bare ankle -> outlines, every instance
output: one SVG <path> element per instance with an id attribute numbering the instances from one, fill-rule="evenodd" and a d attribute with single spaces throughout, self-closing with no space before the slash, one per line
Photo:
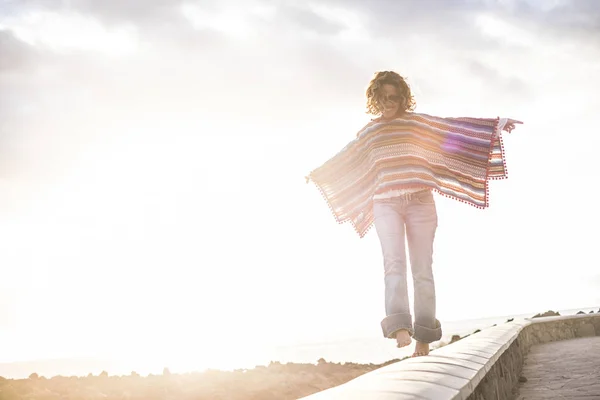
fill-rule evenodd
<path id="1" fill-rule="evenodd" d="M 397 347 L 403 347 L 408 345 L 411 343 L 411 339 L 410 334 L 407 329 L 401 329 L 395 332 L 395 336 L 397 343 Z"/>

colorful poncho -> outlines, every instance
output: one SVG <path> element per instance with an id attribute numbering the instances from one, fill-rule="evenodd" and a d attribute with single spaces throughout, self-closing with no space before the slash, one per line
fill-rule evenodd
<path id="1" fill-rule="evenodd" d="M 510 132 L 518 121 L 508 119 L 456 118 L 445 118 L 416 113 L 408 113 L 398 118 L 385 122 L 372 121 L 363 128 L 352 141 L 333 157 L 311 172 L 306 179 L 314 182 L 325 199 L 338 223 L 349 221 L 362 239 L 373 223 L 372 207 L 374 194 L 391 190 L 418 186 L 430 188 L 443 195 L 480 208 L 488 208 L 488 180 L 507 178 L 507 174 L 501 130 Z"/>

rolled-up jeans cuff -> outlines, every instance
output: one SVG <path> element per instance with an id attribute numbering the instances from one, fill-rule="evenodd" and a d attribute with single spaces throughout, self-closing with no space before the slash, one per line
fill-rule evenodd
<path id="1" fill-rule="evenodd" d="M 420 342 L 425 343 L 431 343 L 437 341 L 441 339 L 442 333 L 441 324 L 439 320 L 435 319 L 435 328 L 431 328 L 422 326 L 415 323 L 414 330 L 414 336 L 413 334 L 414 339 Z"/>
<path id="2" fill-rule="evenodd" d="M 414 332 L 412 324 L 412 316 L 409 314 L 393 314 L 384 318 L 381 322 L 382 331 L 385 338 L 395 338 L 395 333 L 399 330 L 404 329 L 408 331 L 411 336 L 412 336 Z"/>

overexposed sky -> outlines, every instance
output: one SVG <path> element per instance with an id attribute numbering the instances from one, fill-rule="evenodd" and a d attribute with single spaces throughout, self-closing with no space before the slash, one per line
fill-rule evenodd
<path id="1" fill-rule="evenodd" d="M 491 208 L 483 211 L 437 196 L 439 221 L 434 258 L 439 317 L 442 321 L 600 305 L 600 278 L 597 246 L 599 222 L 596 181 L 600 98 L 600 6 L 596 1 L 440 0 L 416 1 L 370 0 L 299 2 L 281 0 L 173 1 L 0 0 L 0 362 L 80 355 L 130 352 L 139 357 L 148 356 L 147 348 L 218 358 L 233 348 L 240 357 L 265 346 L 380 334 L 379 322 L 383 316 L 383 269 L 378 239 L 373 230 L 361 241 L 349 225 L 337 225 L 317 190 L 304 182 L 304 176 L 342 148 L 368 120 L 363 93 L 374 71 L 392 69 L 407 77 L 417 101 L 417 111 L 444 116 L 509 117 L 525 122 L 505 137 L 509 180 L 491 182 Z"/>

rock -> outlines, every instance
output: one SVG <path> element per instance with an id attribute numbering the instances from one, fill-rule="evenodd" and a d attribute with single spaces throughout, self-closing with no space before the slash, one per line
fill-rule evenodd
<path id="1" fill-rule="evenodd" d="M 541 314 L 537 314 L 531 318 L 547 317 L 554 316 L 559 316 L 561 315 L 557 312 L 555 312 L 550 310 Z"/>
<path id="2" fill-rule="evenodd" d="M 594 313 L 594 312 L 593 310 L 588 313 L 592 314 Z"/>
<path id="3" fill-rule="evenodd" d="M 577 312 L 576 316 L 577 315 L 586 314 L 584 313 L 586 312 L 581 311 Z"/>
<path id="4" fill-rule="evenodd" d="M 511 319 L 507 319 L 506 323 L 508 323 L 514 321 L 514 318 L 509 318 Z"/>
<path id="5" fill-rule="evenodd" d="M 450 344 L 451 344 L 460 340 L 461 339 L 460 335 L 452 335 L 451 339 L 449 343 Z"/>
<path id="6" fill-rule="evenodd" d="M 523 376 L 522 376 L 520 377 L 519 378 L 519 382 L 522 383 L 527 382 L 527 378 Z"/>

